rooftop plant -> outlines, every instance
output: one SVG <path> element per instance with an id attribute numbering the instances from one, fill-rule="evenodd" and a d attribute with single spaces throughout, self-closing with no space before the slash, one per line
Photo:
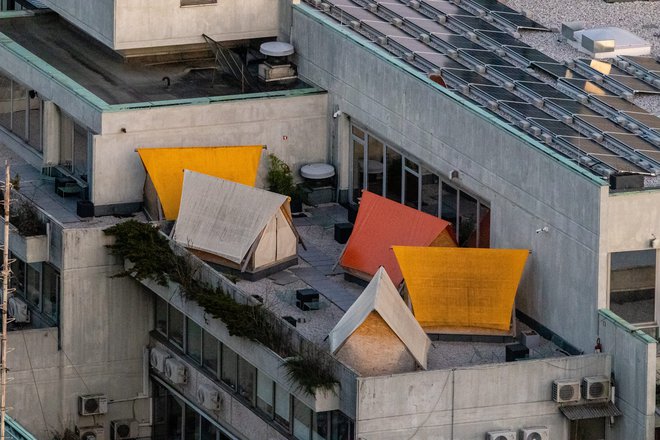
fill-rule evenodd
<path id="1" fill-rule="evenodd" d="M 273 154 L 268 155 L 269 163 L 269 167 L 266 179 L 270 191 L 292 197 L 296 194 L 296 187 L 293 174 L 289 166 L 283 161 Z"/>
<path id="2" fill-rule="evenodd" d="M 20 198 L 13 202 L 10 206 L 10 214 L 9 221 L 18 231 L 21 236 L 28 237 L 42 235 L 46 235 L 46 224 L 43 220 L 39 212 L 32 202 L 26 199 Z M 4 216 L 4 204 L 0 203 L 0 215 Z M 4 193 L 0 193 L 0 197 L 4 198 Z"/>

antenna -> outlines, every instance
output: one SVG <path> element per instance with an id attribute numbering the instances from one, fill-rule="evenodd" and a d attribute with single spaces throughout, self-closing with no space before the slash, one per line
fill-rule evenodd
<path id="1" fill-rule="evenodd" d="M 10 181 L 10 165 L 6 159 L 5 165 L 4 205 L 4 230 L 3 255 L 2 278 L 3 289 L 2 290 L 2 331 L 0 335 L 0 389 L 0 440 L 5 440 L 6 393 L 7 379 L 7 322 L 7 315 L 8 303 L 10 270 L 9 265 L 9 219 L 10 197 L 11 182 Z"/>

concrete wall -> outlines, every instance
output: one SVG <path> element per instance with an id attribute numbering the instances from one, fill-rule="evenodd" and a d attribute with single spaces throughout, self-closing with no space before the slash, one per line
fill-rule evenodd
<path id="1" fill-rule="evenodd" d="M 9 354 L 9 365 L 13 378 L 8 389 L 8 405 L 12 407 L 11 414 L 39 439 L 51 439 L 55 433 L 63 433 L 64 429 L 79 426 L 103 425 L 108 433 L 110 420 L 135 417 L 142 422 L 148 421 L 149 399 L 135 399 L 143 390 L 143 349 L 148 343 L 148 332 L 153 324 L 153 302 L 133 280 L 122 278 L 109 278 L 121 269 L 103 246 L 109 242 L 100 228 L 64 229 L 61 236 L 64 251 L 61 264 L 60 325 L 60 347 L 58 347 L 58 328 L 10 332 L 10 346 L 16 349 Z M 109 405 L 109 414 L 95 417 L 78 417 L 77 396 L 91 393 L 103 393 L 113 400 L 124 400 Z M 149 435 L 148 429 L 141 431 L 141 435 Z"/>
<path id="2" fill-rule="evenodd" d="M 525 361 L 459 369 L 422 372 L 382 377 L 358 379 L 359 394 L 356 427 L 357 437 L 366 440 L 414 439 L 419 440 L 483 440 L 487 431 L 506 430 L 517 431 L 523 427 L 544 426 L 550 428 L 550 439 L 568 440 L 569 423 L 559 410 L 557 404 L 551 400 L 552 381 L 558 379 L 580 379 L 587 376 L 609 374 L 611 360 L 609 356 L 601 354 Z"/>
<path id="3" fill-rule="evenodd" d="M 202 34 L 206 34 L 217 40 L 225 41 L 278 36 L 278 0 L 245 0 L 238 4 L 231 3 L 220 0 L 215 4 L 181 7 L 181 0 L 114 0 L 116 15 L 114 49 L 120 50 L 204 43 Z"/>
<path id="4" fill-rule="evenodd" d="M 612 355 L 612 371 L 615 375 L 616 383 L 616 403 L 625 416 L 619 419 L 612 428 L 613 438 L 640 439 L 654 439 L 655 415 L 656 357 L 657 342 L 641 331 L 636 330 L 609 310 L 601 310 L 599 314 L 599 335 L 604 352 Z"/>
<path id="5" fill-rule="evenodd" d="M 95 205 L 107 205 L 142 201 L 145 176 L 144 168 L 135 149 L 141 147 L 250 145 L 267 145 L 267 153 L 275 154 L 290 165 L 295 173 L 303 164 L 327 160 L 327 132 L 325 127 L 327 111 L 327 94 L 315 94 L 304 96 L 242 100 L 202 105 L 182 106 L 103 113 L 103 134 L 94 136 L 93 155 L 93 190 L 91 198 Z M 267 168 L 267 159 L 265 153 L 261 162 L 258 186 L 262 186 Z M 126 133 L 121 133 L 121 128 L 126 128 Z"/>
<path id="6" fill-rule="evenodd" d="M 113 47 L 114 35 L 115 0 L 44 0 L 41 2 L 55 11 L 64 18 L 96 39 L 110 47 Z"/>
<path id="7" fill-rule="evenodd" d="M 539 143 L 484 114 L 458 103 L 459 99 L 405 65 L 393 60 L 377 47 L 302 4 L 293 6 L 293 41 L 297 49 L 299 69 L 302 75 L 329 91 L 329 108 L 334 112 L 336 108 L 392 144 L 446 177 L 453 170 L 459 170 L 459 178 L 454 183 L 489 202 L 491 209 L 491 247 L 532 249 L 515 306 L 584 350 L 593 347 L 597 330 L 596 306 L 597 302 L 600 188 L 604 182 L 598 181 L 551 153 Z M 340 171 L 340 182 L 347 185 L 348 149 L 347 123 L 327 118 L 333 130 L 332 158 Z M 537 234 L 536 230 L 548 226 L 550 232 Z"/>

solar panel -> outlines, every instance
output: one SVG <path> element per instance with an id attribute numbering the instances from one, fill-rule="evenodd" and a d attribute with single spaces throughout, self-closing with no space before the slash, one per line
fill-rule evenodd
<path id="1" fill-rule="evenodd" d="M 498 56 L 492 52 L 487 50 L 478 50 L 460 49 L 459 54 L 468 61 L 472 63 L 477 66 L 483 66 L 496 65 L 513 67 L 512 65 Z"/>
<path id="2" fill-rule="evenodd" d="M 617 124 L 604 117 L 600 116 L 580 115 L 576 115 L 574 119 L 577 124 L 589 129 L 591 129 L 597 132 L 608 133 L 612 132 L 617 133 L 630 133 Z"/>
<path id="3" fill-rule="evenodd" d="M 366 30 L 373 34 L 378 34 L 382 36 L 399 37 L 409 37 L 408 35 L 395 26 L 387 22 L 379 20 L 378 21 L 372 20 L 363 20 L 361 23 L 361 27 Z"/>
<path id="4" fill-rule="evenodd" d="M 392 15 L 399 18 L 428 18 L 415 10 L 405 5 L 400 3 L 378 2 L 378 11 L 383 12 L 387 15 Z"/>
<path id="5" fill-rule="evenodd" d="M 568 96 L 562 93 L 553 87 L 547 84 L 541 82 L 534 82 L 518 81 L 516 83 L 516 88 L 522 89 L 522 91 L 532 96 L 540 99 L 551 98 L 566 99 L 570 99 Z"/>
<path id="6" fill-rule="evenodd" d="M 524 102 L 522 99 L 510 92 L 503 88 L 498 86 L 480 85 L 475 85 L 470 87 L 473 92 L 484 99 L 496 101 L 511 101 Z"/>
<path id="7" fill-rule="evenodd" d="M 541 71 L 544 73 L 549 75 L 555 79 L 564 78 L 570 78 L 585 79 L 583 76 L 573 71 L 563 64 L 558 63 L 554 62 L 533 62 L 532 67 Z"/>
<path id="8" fill-rule="evenodd" d="M 352 20 L 358 21 L 367 20 L 382 20 L 376 15 L 360 7 L 354 6 L 347 6 L 339 5 L 341 6 L 336 6 L 331 9 L 331 14 L 339 20 L 343 24 L 347 24 Z"/>
<path id="9" fill-rule="evenodd" d="M 614 153 L 606 148 L 600 144 L 588 138 L 582 137 L 564 136 L 560 136 L 564 141 L 570 144 L 585 154 L 605 154 L 610 155 Z"/>
<path id="10" fill-rule="evenodd" d="M 598 113 L 577 101 L 570 99 L 560 99 L 552 98 L 545 101 L 545 105 L 549 108 L 560 113 L 572 116 L 579 115 L 600 116 Z"/>
<path id="11" fill-rule="evenodd" d="M 634 120 L 639 125 L 646 129 L 651 130 L 660 130 L 660 118 L 651 114 L 647 113 L 625 112 L 620 112 L 629 118 Z"/>
<path id="12" fill-rule="evenodd" d="M 556 136 L 568 136 L 579 137 L 580 133 L 566 124 L 558 120 L 554 119 L 533 118 L 529 118 L 528 120 L 538 126 L 542 128 L 543 130 Z"/>
<path id="13" fill-rule="evenodd" d="M 656 93 L 660 94 L 660 90 L 652 85 L 630 75 L 625 71 L 612 64 L 602 61 L 582 58 L 577 60 L 576 64 L 576 68 L 580 69 L 586 75 L 600 75 L 605 83 L 614 89 L 620 94 L 631 93 Z"/>
<path id="14" fill-rule="evenodd" d="M 466 31 L 484 30 L 495 31 L 499 31 L 499 29 L 478 17 L 465 15 L 448 15 L 448 23 L 456 26 Z"/>
<path id="15" fill-rule="evenodd" d="M 523 64 L 527 66 L 534 62 L 547 62 L 552 63 L 556 61 L 539 51 L 533 48 L 529 48 L 516 46 L 502 46 L 502 49 L 506 51 L 509 56 L 514 59 Z"/>
<path id="16" fill-rule="evenodd" d="M 465 67 L 445 55 L 435 52 L 415 52 L 415 57 L 422 60 L 429 65 L 438 70 L 445 68 L 464 69 Z"/>
<path id="17" fill-rule="evenodd" d="M 622 144 L 627 146 L 632 149 L 638 151 L 660 151 L 660 149 L 656 147 L 639 136 L 634 134 L 628 133 L 607 133 L 606 140 L 613 140 L 617 141 Z"/>
<path id="18" fill-rule="evenodd" d="M 448 28 L 428 18 L 407 18 L 404 22 L 409 23 L 419 32 L 428 34 L 437 33 L 447 33 L 451 32 Z"/>
<path id="19" fill-rule="evenodd" d="M 530 47 L 527 44 L 505 32 L 500 31 L 496 31 L 476 30 L 475 33 L 480 39 L 485 41 L 496 47 L 507 46 Z"/>
<path id="20" fill-rule="evenodd" d="M 358 6 L 357 4 L 350 0 L 324 0 L 324 2 L 334 6 L 347 6 L 354 7 Z"/>
<path id="21" fill-rule="evenodd" d="M 558 80 L 558 85 L 563 84 L 561 83 L 569 85 L 574 89 L 582 93 L 589 95 L 602 96 L 613 96 L 615 94 L 601 87 L 592 81 L 582 79 L 568 78 L 562 78 Z"/>
<path id="22" fill-rule="evenodd" d="M 607 75 L 606 78 L 620 84 L 624 87 L 628 89 L 633 93 L 656 94 L 660 94 L 660 89 L 657 88 L 641 80 L 631 76 L 627 75 Z"/>
<path id="23" fill-rule="evenodd" d="M 465 85 L 475 84 L 494 85 L 492 82 L 482 76 L 471 70 L 461 69 L 456 69 L 446 68 L 441 71 L 441 75 L 443 79 L 450 80 L 447 82 L 454 83 L 459 83 Z"/>
<path id="24" fill-rule="evenodd" d="M 536 82 L 540 81 L 539 79 L 526 72 L 525 70 L 516 67 L 494 66 L 489 66 L 487 70 L 491 73 L 504 81 L 517 81 Z"/>
<path id="25" fill-rule="evenodd" d="M 421 0 L 422 5 L 426 5 L 436 11 L 444 15 L 448 15 L 452 14 L 457 15 L 465 14 L 465 10 L 453 4 L 448 1 L 438 0 Z"/>
<path id="26" fill-rule="evenodd" d="M 473 42 L 466 38 L 456 34 L 436 33 L 432 33 L 432 41 L 439 40 L 447 46 L 455 50 L 462 49 L 471 49 L 482 50 L 483 47 Z"/>
<path id="27" fill-rule="evenodd" d="M 549 119 L 553 117 L 551 116 L 537 107 L 531 104 L 523 102 L 500 101 L 498 102 L 500 110 L 518 119 L 535 118 Z"/>
<path id="28" fill-rule="evenodd" d="M 463 3 L 466 5 L 471 5 L 479 10 L 487 12 L 495 12 L 495 11 L 511 13 L 518 13 L 515 10 L 503 4 L 496 0 L 467 0 Z"/>
<path id="29" fill-rule="evenodd" d="M 502 23 L 506 26 L 511 27 L 517 30 L 524 29 L 528 30 L 549 31 L 549 29 L 533 20 L 519 13 L 501 12 L 493 12 L 491 15 L 495 21 Z"/>
<path id="30" fill-rule="evenodd" d="M 610 63 L 598 60 L 591 59 L 587 58 L 580 58 L 576 60 L 576 65 L 581 65 L 590 69 L 603 75 L 616 74 L 623 75 L 627 74 L 625 71 Z"/>
<path id="31" fill-rule="evenodd" d="M 628 160 L 624 158 L 617 155 L 611 154 L 592 154 L 590 156 L 604 163 L 614 169 L 618 172 L 635 173 L 643 173 L 647 171 L 634 164 Z"/>
<path id="32" fill-rule="evenodd" d="M 594 96 L 593 99 L 597 102 L 602 104 L 609 108 L 612 111 L 616 113 L 623 111 L 627 111 L 639 113 L 646 113 L 646 111 L 640 107 L 624 99 L 617 96 Z"/>
<path id="33" fill-rule="evenodd" d="M 433 52 L 433 49 L 428 46 L 420 41 L 414 38 L 410 37 L 401 37 L 396 36 L 388 38 L 388 43 L 398 45 L 403 51 L 408 53 L 419 52 Z"/>
<path id="34" fill-rule="evenodd" d="M 619 56 L 619 58 L 627 62 L 640 69 L 653 73 L 660 75 L 660 63 L 653 59 L 648 57 L 638 56 Z"/>

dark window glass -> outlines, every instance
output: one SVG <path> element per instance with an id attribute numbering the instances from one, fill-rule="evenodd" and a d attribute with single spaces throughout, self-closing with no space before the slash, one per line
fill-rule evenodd
<path id="1" fill-rule="evenodd" d="M 447 184 L 443 182 L 442 185 L 442 195 L 441 218 L 451 223 L 455 232 L 457 228 L 457 197 L 458 193 L 456 189 Z"/>
<path id="2" fill-rule="evenodd" d="M 200 415 L 196 412 L 189 406 L 186 405 L 185 410 L 185 440 L 200 440 Z"/>
<path id="3" fill-rule="evenodd" d="M 168 306 L 167 302 L 155 294 L 156 301 L 155 310 L 155 318 L 156 330 L 166 336 L 167 336 L 167 324 Z"/>
<path id="4" fill-rule="evenodd" d="M 466 247 L 477 247 L 477 211 L 478 203 L 475 198 L 462 191 L 460 192 L 459 209 L 459 245 Z"/>
<path id="5" fill-rule="evenodd" d="M 478 247 L 483 248 L 490 248 L 490 208 L 480 203 L 479 210 L 479 230 L 478 239 L 479 237 Z"/>
<path id="6" fill-rule="evenodd" d="M 215 375 L 219 374 L 218 373 L 219 343 L 217 339 L 204 330 L 203 333 L 203 366 Z"/>
<path id="7" fill-rule="evenodd" d="M 440 215 L 439 214 L 439 177 L 427 169 L 423 169 L 421 178 L 422 190 L 421 210 L 426 213 L 436 216 Z"/>
<path id="8" fill-rule="evenodd" d="M 386 180 L 386 197 L 397 202 L 401 202 L 402 196 L 402 156 L 397 152 L 388 147 L 387 146 L 386 153 L 385 178 Z"/>
<path id="9" fill-rule="evenodd" d="M 275 421 L 282 426 L 288 429 L 290 425 L 290 394 L 283 388 L 279 384 L 275 383 Z"/>
<path id="10" fill-rule="evenodd" d="M 217 432 L 218 434 L 218 429 L 203 416 L 201 419 L 201 440 L 216 440 Z"/>
<path id="11" fill-rule="evenodd" d="M 176 344 L 181 348 L 183 348 L 183 338 L 184 316 L 182 313 L 173 307 L 169 307 L 168 316 L 168 336 L 169 340 Z"/>
<path id="12" fill-rule="evenodd" d="M 27 264 L 27 295 L 26 297 L 29 302 L 39 310 L 41 311 L 41 273 L 38 267 L 32 264 Z"/>
<path id="13" fill-rule="evenodd" d="M 12 286 L 15 290 L 15 293 L 21 296 L 25 297 L 25 283 L 26 263 L 19 259 L 14 256 L 11 257 L 15 259 L 11 266 L 12 272 Z"/>
<path id="14" fill-rule="evenodd" d="M 332 433 L 331 440 L 354 440 L 354 430 L 353 421 L 349 418 L 339 411 L 334 411 L 331 418 L 332 422 Z"/>
<path id="15" fill-rule="evenodd" d="M 153 382 L 153 406 L 154 410 L 153 419 L 154 426 L 153 431 L 153 440 L 166 440 L 168 437 L 168 394 L 166 388 L 157 382 Z"/>
<path id="16" fill-rule="evenodd" d="M 330 429 L 330 412 L 315 413 L 313 432 L 313 440 L 330 440 L 330 435 L 329 437 Z"/>
<path id="17" fill-rule="evenodd" d="M 230 386 L 234 388 L 236 387 L 237 373 L 237 365 L 238 357 L 236 353 L 224 345 L 222 345 L 221 366 L 222 364 L 221 380 Z"/>
<path id="18" fill-rule="evenodd" d="M 43 292 L 42 296 L 43 302 L 43 307 L 42 311 L 45 315 L 54 320 L 57 321 L 58 309 L 57 305 L 60 279 L 59 274 L 51 265 L 44 263 L 43 266 Z"/>
<path id="19" fill-rule="evenodd" d="M 360 198 L 364 183 L 364 176 L 363 172 L 364 166 L 364 145 L 356 140 L 353 140 L 352 145 L 353 151 L 352 186 L 352 191 L 353 201 L 357 203 L 358 199 Z"/>
<path id="20" fill-rule="evenodd" d="M 239 395 L 254 405 L 256 378 L 256 368 L 242 358 L 242 357 L 238 357 L 238 391 Z"/>
<path id="21" fill-rule="evenodd" d="M 167 403 L 168 407 L 167 414 L 167 440 L 181 440 L 183 429 L 183 414 L 185 406 L 184 402 L 171 394 L 168 394 Z"/>
<path id="22" fill-rule="evenodd" d="M 192 320 L 188 318 L 186 320 L 187 325 L 186 332 L 186 353 L 192 358 L 196 361 L 201 364 L 202 348 L 202 332 L 201 327 Z"/>
<path id="23" fill-rule="evenodd" d="M 419 209 L 419 189 L 420 191 L 419 183 L 419 179 L 417 175 L 409 171 L 405 171 L 405 198 L 404 203 L 408 206 L 415 209 Z"/>
<path id="24" fill-rule="evenodd" d="M 256 404 L 259 409 L 269 416 L 273 418 L 274 402 L 274 382 L 267 376 L 258 370 L 257 373 L 257 395 Z"/>
<path id="25" fill-rule="evenodd" d="M 372 136 L 369 136 L 368 141 L 368 153 L 366 169 L 367 167 L 367 189 L 371 192 L 379 195 L 383 195 L 383 184 L 384 168 L 383 164 L 384 148 L 384 144 L 376 138 Z"/>

